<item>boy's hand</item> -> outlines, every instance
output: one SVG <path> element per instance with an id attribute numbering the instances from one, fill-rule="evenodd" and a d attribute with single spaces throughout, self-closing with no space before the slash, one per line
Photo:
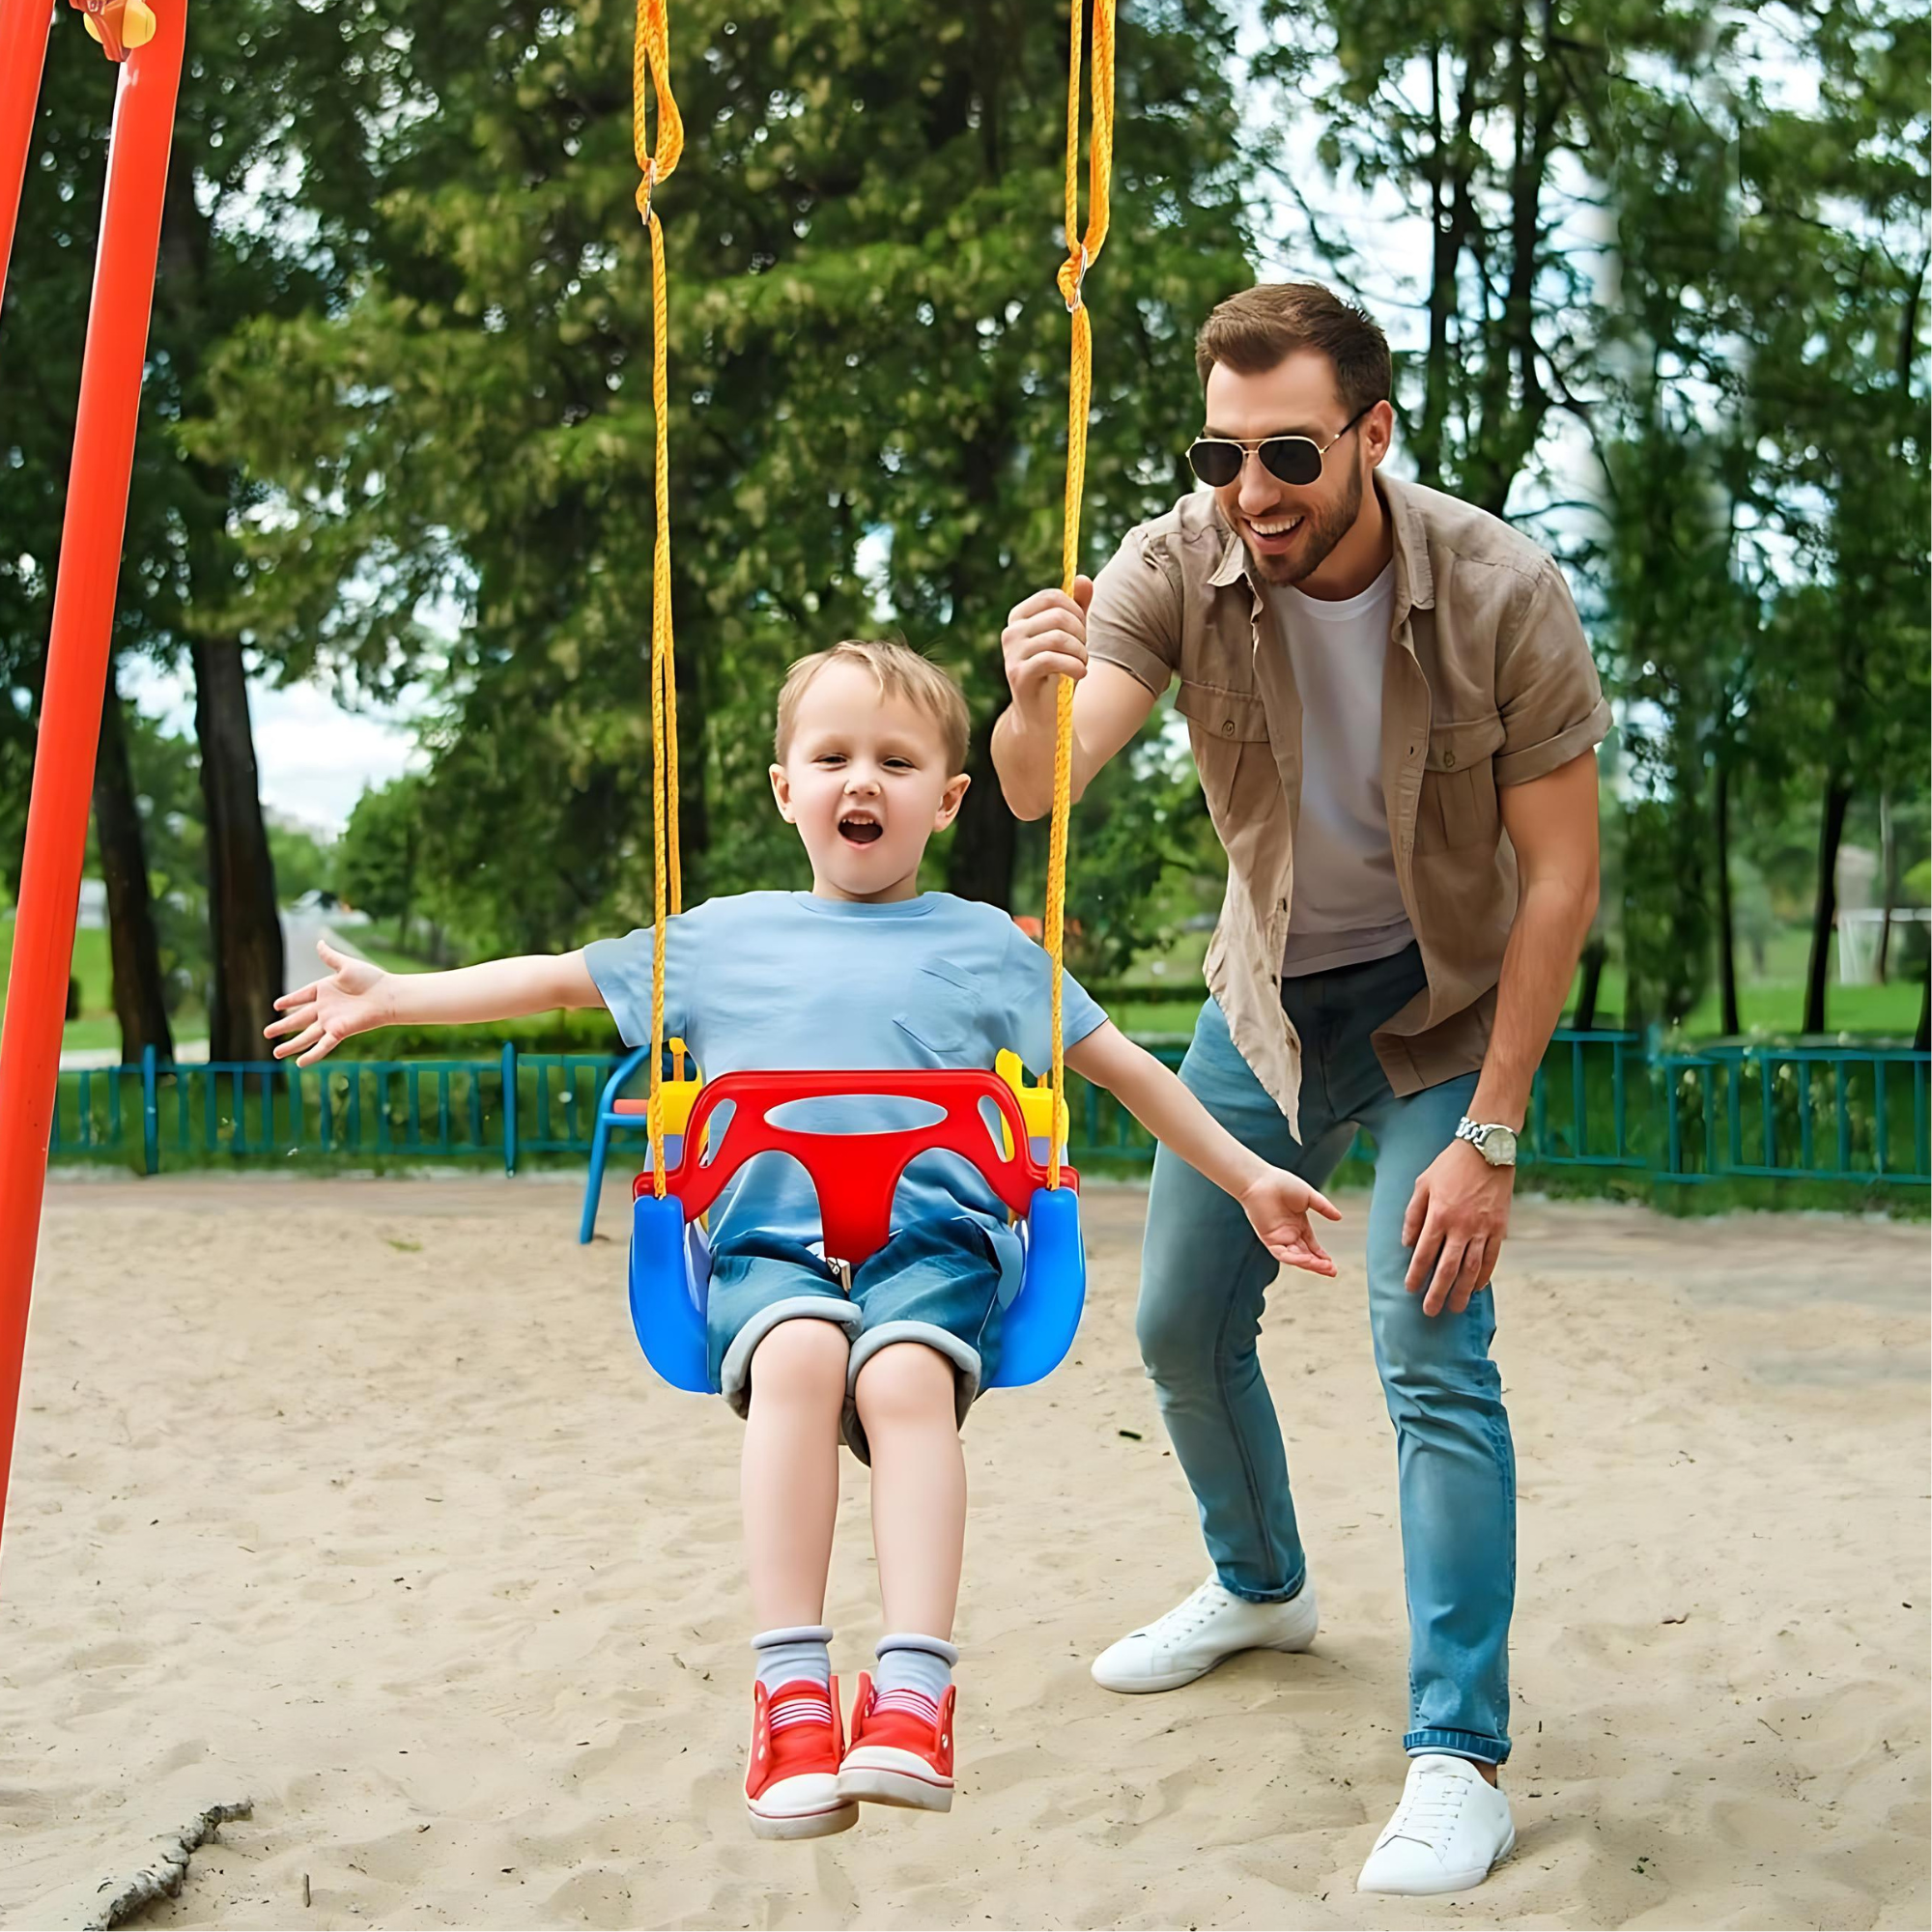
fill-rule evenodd
<path id="1" fill-rule="evenodd" d="M 327 977 L 277 999 L 275 1009 L 285 1016 L 265 1028 L 265 1037 L 277 1040 L 273 1056 L 279 1060 L 296 1054 L 298 1066 L 306 1066 L 323 1058 L 346 1038 L 386 1024 L 391 1016 L 386 973 L 369 961 L 349 957 L 320 940 L 316 951 L 330 971 Z"/>
<path id="2" fill-rule="evenodd" d="M 1325 1197 L 1297 1177 L 1271 1166 L 1242 1191 L 1238 1199 L 1259 1237 L 1271 1255 L 1287 1264 L 1324 1276 L 1335 1277 L 1338 1268 L 1313 1234 L 1308 1218 L 1310 1209 L 1331 1220 L 1341 1220 L 1340 1212 Z"/>

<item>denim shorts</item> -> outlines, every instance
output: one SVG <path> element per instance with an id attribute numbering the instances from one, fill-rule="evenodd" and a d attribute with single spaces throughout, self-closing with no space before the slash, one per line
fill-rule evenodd
<path id="1" fill-rule="evenodd" d="M 954 1366 L 958 1421 L 996 1370 L 1003 1307 L 1001 1263 L 990 1232 L 982 1222 L 964 1214 L 896 1230 L 886 1244 L 850 1272 L 849 1290 L 839 1271 L 813 1249 L 786 1236 L 760 1232 L 732 1238 L 714 1252 L 706 1312 L 712 1382 L 741 1417 L 750 1411 L 753 1356 L 762 1339 L 783 1321 L 799 1318 L 830 1320 L 844 1328 L 851 1344 L 842 1429 L 845 1440 L 862 1462 L 870 1460 L 852 1396 L 860 1370 L 878 1350 L 898 1342 L 920 1342 L 947 1357 Z"/>

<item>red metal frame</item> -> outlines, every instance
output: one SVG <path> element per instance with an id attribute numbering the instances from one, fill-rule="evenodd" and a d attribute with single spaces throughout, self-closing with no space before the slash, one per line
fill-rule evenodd
<path id="1" fill-rule="evenodd" d="M 812 1180 L 818 1196 L 826 1253 L 854 1265 L 865 1261 L 888 1240 L 894 1193 L 907 1164 L 924 1151 L 952 1151 L 975 1165 L 1009 1210 L 1024 1217 L 1036 1192 L 1047 1184 L 1048 1167 L 1032 1153 L 1021 1110 L 1010 1086 L 991 1071 L 965 1069 L 937 1071 L 734 1072 L 705 1083 L 683 1132 L 683 1155 L 666 1174 L 666 1192 L 679 1199 L 688 1222 L 706 1212 L 738 1168 L 760 1153 L 782 1152 L 798 1160 Z M 906 1128 L 849 1133 L 789 1129 L 771 1122 L 770 1111 L 788 1102 L 842 1095 L 912 1099 L 941 1106 L 941 1120 Z M 1006 1122 L 1010 1151 L 1002 1153 L 980 1108 L 990 1099 Z M 728 1102 L 734 1109 L 722 1136 L 714 1130 L 708 1150 L 704 1131 L 714 1113 Z M 634 1198 L 655 1191 L 649 1171 L 637 1178 Z M 1077 1192 L 1078 1175 L 1063 1163 L 1063 1184 Z"/>
<path id="2" fill-rule="evenodd" d="M 53 0 L 0 0 L 0 297 L 4 297 L 6 277 L 53 15 Z"/>
<path id="3" fill-rule="evenodd" d="M 94 767 L 119 573 L 164 195 L 184 47 L 186 0 L 156 0 L 156 33 L 120 67 L 39 732 L 4 1025 L 0 1025 L 0 1522 L 4 1518 Z M 0 0 L 0 234 L 11 243 L 44 50 L 45 0 Z"/>

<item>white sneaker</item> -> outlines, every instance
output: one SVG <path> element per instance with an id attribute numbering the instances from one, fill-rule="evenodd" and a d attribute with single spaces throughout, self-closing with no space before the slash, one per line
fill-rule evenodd
<path id="1" fill-rule="evenodd" d="M 1297 1653 L 1311 1646 L 1319 1627 L 1319 1608 L 1311 1582 L 1290 1601 L 1260 1604 L 1233 1596 L 1212 1577 L 1180 1605 L 1151 1624 L 1134 1632 L 1109 1647 L 1092 1665 L 1092 1677 L 1104 1688 L 1122 1693 L 1158 1692 L 1185 1685 L 1208 1673 L 1231 1656 L 1255 1648 Z"/>
<path id="2" fill-rule="evenodd" d="M 1509 1804 L 1501 1789 L 1491 1786 L 1471 1761 L 1444 1754 L 1425 1753 L 1412 1759 L 1402 1800 L 1364 1865 L 1357 1881 L 1357 1891 L 1416 1896 L 1461 1891 L 1482 1884 L 1494 1862 L 1514 1849 L 1515 1835 Z"/>

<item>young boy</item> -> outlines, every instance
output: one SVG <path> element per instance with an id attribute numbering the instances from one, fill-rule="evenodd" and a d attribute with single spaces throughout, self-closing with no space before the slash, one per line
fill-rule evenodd
<path id="1" fill-rule="evenodd" d="M 958 1427 L 998 1360 L 1001 1316 L 1018 1282 L 1019 1240 L 982 1177 L 956 1155 L 930 1152 L 910 1164 L 895 1198 L 895 1230 L 883 1249 L 848 1271 L 822 1257 L 817 1200 L 797 1164 L 780 1154 L 750 1161 L 711 1213 L 710 1352 L 715 1383 L 747 1422 L 741 1484 L 757 1662 L 747 1802 L 752 1831 L 763 1837 L 821 1836 L 856 1823 L 858 1800 L 945 1811 L 952 1798 L 954 1617 L 963 1546 L 966 1491 Z M 967 707 L 952 680 L 904 645 L 847 642 L 796 663 L 781 694 L 771 781 L 781 815 L 797 828 L 812 868 L 810 893 L 758 893 L 712 900 L 669 922 L 665 1031 L 684 1037 L 708 1078 L 738 1069 L 988 1067 L 1004 1046 L 1037 1070 L 1050 1057 L 1050 961 L 996 907 L 917 890 L 920 862 L 930 836 L 953 821 L 966 789 Z M 632 1044 L 651 1035 L 652 933 L 639 931 L 572 952 L 398 978 L 322 947 L 330 976 L 278 1001 L 275 1054 L 310 1065 L 346 1037 L 383 1025 L 494 1021 L 561 1007 L 607 1006 Z M 1070 978 L 1063 990 L 1066 1065 L 1114 1093 L 1163 1142 L 1236 1198 L 1276 1259 L 1321 1275 L 1335 1273 L 1306 1216 L 1338 1212 L 1303 1180 L 1263 1162 L 1217 1125 L 1173 1073 L 1119 1033 Z M 885 1626 L 874 1677 L 862 1676 L 846 1747 L 822 1618 L 838 1495 L 839 1435 L 871 1466 L 872 1518 Z M 822 1118 L 791 1123 L 835 1132 L 905 1123 L 901 1100 L 813 1101 Z"/>

